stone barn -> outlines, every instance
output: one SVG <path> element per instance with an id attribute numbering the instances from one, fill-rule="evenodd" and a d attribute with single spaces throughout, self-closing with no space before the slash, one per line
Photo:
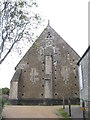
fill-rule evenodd
<path id="1" fill-rule="evenodd" d="M 47 26 L 38 38 L 33 44 L 15 68 L 16 71 L 10 83 L 10 100 L 11 104 L 26 104 L 41 105 L 62 104 L 62 100 L 64 96 L 65 100 L 66 103 L 69 97 L 70 97 L 72 101 L 74 104 L 78 101 L 79 95 L 79 87 L 78 74 L 78 70 L 77 63 L 80 58 L 78 54 L 66 43 L 60 35 L 58 35 L 56 31 L 51 27 L 49 23 L 48 24 Z"/>

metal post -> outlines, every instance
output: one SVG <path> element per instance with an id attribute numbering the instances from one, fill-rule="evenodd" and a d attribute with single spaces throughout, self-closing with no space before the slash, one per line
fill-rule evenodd
<path id="1" fill-rule="evenodd" d="M 63 109 L 65 109 L 65 100 L 63 96 Z"/>
<path id="2" fill-rule="evenodd" d="M 71 116 L 71 105 L 70 96 L 68 101 L 69 107 L 69 116 Z"/>
<path id="3" fill-rule="evenodd" d="M 83 116 L 83 120 L 85 120 L 85 103 L 86 102 L 82 101 L 82 106 Z"/>

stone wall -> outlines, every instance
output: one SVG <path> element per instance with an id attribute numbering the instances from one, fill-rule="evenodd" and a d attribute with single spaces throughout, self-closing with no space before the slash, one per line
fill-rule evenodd
<path id="1" fill-rule="evenodd" d="M 18 97 L 18 81 L 14 81 L 13 83 L 11 80 L 10 85 L 10 97 L 9 95 L 10 99 L 16 99 L 17 101 Z"/>
<path id="2" fill-rule="evenodd" d="M 83 88 L 80 92 L 80 98 L 86 100 L 88 99 L 88 54 L 86 54 L 86 56 L 81 60 L 80 65 L 81 63 L 82 73 L 82 78 Z"/>
<path id="3" fill-rule="evenodd" d="M 90 50 L 89 48 L 88 57 L 88 114 L 89 112 L 88 116 L 90 119 Z"/>
<path id="4" fill-rule="evenodd" d="M 42 33 L 36 41 L 32 46 L 21 60 L 16 67 L 16 72 L 18 69 L 22 69 L 22 71 L 18 85 L 19 85 L 18 90 L 18 99 L 26 100 L 27 99 L 42 99 L 47 98 L 58 99 L 62 99 L 64 96 L 66 100 L 69 97 L 73 99 L 76 98 L 76 99 L 79 98 L 79 89 L 78 72 L 77 63 L 80 57 L 78 55 L 62 38 L 62 37 L 57 34 L 51 27 L 52 26 L 47 26 L 47 27 Z M 50 95 L 46 95 L 48 91 L 50 92 L 52 92 L 48 94 Z M 48 81 L 49 80 L 46 81 L 47 76 L 50 80 Z M 46 74 L 46 71 L 48 71 L 48 74 Z M 48 57 L 49 55 L 49 59 L 47 59 Z"/>
<path id="5" fill-rule="evenodd" d="M 89 94 L 90 87 L 88 86 L 90 86 L 89 82 L 90 76 L 90 48 L 81 60 L 79 64 L 79 67 L 81 64 L 82 76 L 82 84 L 83 86 L 81 90 L 80 88 L 80 96 L 81 106 L 82 104 L 83 99 L 85 101 L 85 105 L 87 109 L 88 102 L 90 99 L 89 98 L 90 92 Z M 80 78 L 79 79 L 80 81 Z"/>

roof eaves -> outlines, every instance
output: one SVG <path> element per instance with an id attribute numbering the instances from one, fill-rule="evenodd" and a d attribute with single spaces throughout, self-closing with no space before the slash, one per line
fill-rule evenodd
<path id="1" fill-rule="evenodd" d="M 90 44 L 89 47 L 87 49 L 78 62 L 77 64 L 78 66 L 81 61 L 85 56 L 88 52 L 90 48 Z"/>

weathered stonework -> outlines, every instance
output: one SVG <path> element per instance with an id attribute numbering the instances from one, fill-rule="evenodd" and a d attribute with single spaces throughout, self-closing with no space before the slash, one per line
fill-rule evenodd
<path id="1" fill-rule="evenodd" d="M 18 83 L 20 78 L 21 70 L 17 70 L 14 75 L 10 83 L 10 97 L 9 95 L 10 99 L 16 99 L 17 101 L 18 97 Z"/>
<path id="2" fill-rule="evenodd" d="M 18 82 L 11 82 L 10 86 L 11 84 L 10 89 L 11 87 L 10 92 L 10 99 L 16 99 L 17 101 L 18 97 Z"/>
<path id="3" fill-rule="evenodd" d="M 89 84 L 90 76 L 90 45 L 88 48 L 81 58 L 78 63 L 79 68 L 81 67 L 81 72 L 80 69 L 79 70 L 79 77 L 80 91 L 80 101 L 82 107 L 82 101 L 85 101 L 85 105 L 87 110 L 88 110 L 88 103 L 90 100 L 90 91 L 89 93 L 90 87 L 90 82 Z"/>
<path id="4" fill-rule="evenodd" d="M 18 81 L 18 100 L 32 100 L 37 99 L 39 100 L 52 99 L 52 101 L 54 101 L 53 99 L 57 99 L 57 100 L 65 98 L 66 99 L 70 98 L 75 99 L 79 98 L 79 91 L 78 72 L 77 63 L 80 57 L 78 55 L 60 36 L 56 33 L 50 25 L 49 24 L 46 28 L 32 46 L 21 60 L 16 67 L 16 71 L 21 69 L 21 73 L 20 77 Z M 12 86 L 11 84 L 11 88 L 12 90 Z M 9 98 L 12 99 L 12 97 Z"/>

